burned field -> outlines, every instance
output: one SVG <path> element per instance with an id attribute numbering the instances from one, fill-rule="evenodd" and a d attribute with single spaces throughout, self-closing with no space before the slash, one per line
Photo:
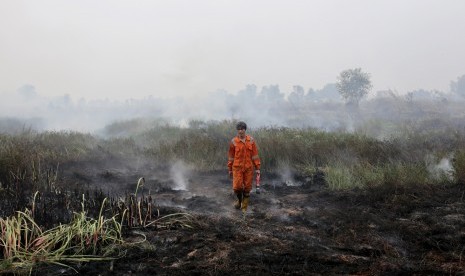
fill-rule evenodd
<path id="1" fill-rule="evenodd" d="M 188 212 L 194 216 L 193 228 L 185 229 L 141 230 L 128 232 L 128 239 L 140 240 L 139 231 L 143 231 L 146 241 L 140 246 L 129 249 L 126 256 L 111 263 L 102 263 L 82 266 L 81 272 L 97 273 L 105 275 L 150 274 L 183 275 L 187 274 L 212 275 L 265 274 L 269 275 L 350 274 L 378 275 L 383 274 L 420 274 L 441 275 L 460 274 L 465 272 L 465 265 L 462 259 L 465 245 L 465 202 L 463 185 L 443 186 L 414 186 L 395 189 L 390 188 L 361 191 L 332 192 L 326 189 L 323 182 L 305 181 L 296 186 L 288 186 L 283 183 L 272 185 L 273 179 L 265 177 L 263 193 L 251 195 L 251 208 L 245 219 L 232 206 L 233 198 L 227 178 L 221 173 L 196 175 L 188 184 L 193 187 L 192 192 L 164 190 L 154 197 L 164 202 L 160 212 Z"/>
<path id="2" fill-rule="evenodd" d="M 230 134 L 224 131 L 232 122 L 224 122 L 202 128 L 163 127 L 126 138 L 102 139 L 78 133 L 28 133 L 20 135 L 0 135 L 0 196 L 1 254 L 0 269 L 3 274 L 62 275 L 84 274 L 103 275 L 250 275 L 316 275 L 323 274 L 400 275 L 460 275 L 465 273 L 464 255 L 465 249 L 465 135 L 459 131 L 446 136 L 442 132 L 420 136 L 416 131 L 405 137 L 382 141 L 358 134 L 320 132 L 315 130 L 275 129 L 258 129 L 253 134 L 260 146 L 262 163 L 262 193 L 251 193 L 250 208 L 245 216 L 233 207 L 234 197 L 225 166 L 225 150 Z M 56 238 L 63 231 L 68 239 Z M 276 144 L 286 145 L 277 149 Z"/>
<path id="3" fill-rule="evenodd" d="M 134 226 L 123 231 L 126 244 L 119 245 L 118 255 L 114 260 L 95 262 L 84 262 L 71 268 L 49 265 L 39 266 L 32 274 L 43 273 L 61 275 L 80 273 L 107 275 L 147 275 L 151 274 L 172 275 L 265 274 L 269 275 L 354 274 L 374 275 L 385 274 L 420 274 L 441 275 L 460 274 L 465 272 L 463 257 L 465 238 L 465 187 L 461 185 L 415 185 L 399 187 L 379 187 L 361 190 L 333 191 L 327 189 L 323 172 L 311 177 L 303 177 L 284 182 L 275 174 L 263 175 L 262 194 L 252 194 L 251 207 L 245 218 L 232 206 L 233 198 L 230 182 L 223 171 L 203 172 L 190 172 L 183 189 L 178 188 L 164 169 L 147 167 L 145 172 L 139 171 L 140 175 L 150 175 L 139 192 L 141 198 L 151 194 L 154 206 L 160 216 L 177 213 L 188 213 L 191 217 L 188 229 L 175 223 L 166 227 L 148 227 Z M 86 184 L 90 190 L 88 202 L 96 202 L 89 210 L 101 208 L 99 202 L 105 197 L 112 198 L 117 196 L 114 189 L 103 189 L 105 186 L 133 189 L 137 179 L 136 175 L 125 175 L 93 166 L 92 168 L 68 167 L 68 176 L 78 184 Z M 54 205 L 39 205 L 46 199 L 40 199 L 37 208 L 38 213 L 46 211 L 55 215 L 48 217 L 48 221 L 61 220 L 69 215 L 61 201 L 56 199 Z"/>

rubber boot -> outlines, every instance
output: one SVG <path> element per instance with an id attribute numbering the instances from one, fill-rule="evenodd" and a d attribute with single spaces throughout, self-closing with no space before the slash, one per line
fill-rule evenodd
<path id="1" fill-rule="evenodd" d="M 249 198 L 251 198 L 247 195 L 248 196 L 244 195 L 244 197 L 242 201 L 242 205 L 241 208 L 243 213 L 246 213 L 249 202 Z"/>
<path id="2" fill-rule="evenodd" d="M 235 201 L 234 206 L 237 209 L 241 209 L 242 197 L 242 193 L 237 193 L 236 196 L 237 196 L 237 200 Z"/>

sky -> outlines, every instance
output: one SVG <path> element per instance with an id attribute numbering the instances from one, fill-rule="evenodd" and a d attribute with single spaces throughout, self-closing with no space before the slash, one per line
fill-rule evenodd
<path id="1" fill-rule="evenodd" d="M 279 85 L 282 93 L 289 93 L 294 85 L 317 89 L 334 82 L 341 71 L 357 67 L 370 74 L 374 91 L 390 89 L 402 93 L 418 89 L 450 91 L 450 82 L 465 74 L 465 20 L 463 16 L 465 0 L 309 0 L 305 1 L 249 0 L 169 0 L 164 1 L 120 0 L 30 0 L 0 0 L 0 96 L 15 93 L 26 85 L 42 96 L 53 97 L 67 94 L 73 98 L 122 100 L 131 98 L 158 97 L 195 97 L 221 90 L 235 93 L 251 83 L 258 86 Z"/>

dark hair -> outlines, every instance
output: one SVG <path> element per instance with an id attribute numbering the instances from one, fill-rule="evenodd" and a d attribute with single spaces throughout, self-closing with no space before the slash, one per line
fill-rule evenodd
<path id="1" fill-rule="evenodd" d="M 247 130 L 247 124 L 245 122 L 241 121 L 239 121 L 236 125 L 236 129 L 239 130 L 243 129 L 246 130 Z"/>

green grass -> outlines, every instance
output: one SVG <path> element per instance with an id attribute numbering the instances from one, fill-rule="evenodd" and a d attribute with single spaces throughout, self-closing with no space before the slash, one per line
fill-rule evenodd
<path id="1" fill-rule="evenodd" d="M 77 263 L 95 261 L 110 260 L 116 256 L 107 256 L 107 247 L 122 243 L 122 231 L 121 223 L 114 217 L 107 219 L 101 215 L 95 219 L 87 217 L 85 211 L 75 214 L 74 219 L 70 223 L 62 224 L 48 230 L 44 231 L 35 222 L 30 211 L 26 210 L 24 213 L 18 211 L 16 215 L 4 219 L 0 218 L 0 247 L 2 251 L 2 258 L 0 261 L 0 272 L 12 272 L 16 273 L 20 272 L 29 271 L 36 266 L 40 264 L 54 264 L 63 266 L 67 266 L 72 263 Z"/>
<path id="2" fill-rule="evenodd" d="M 330 166 L 326 168 L 326 181 L 330 189 L 334 190 L 338 190 L 351 189 L 364 186 L 358 177 L 352 172 L 351 168 L 346 167 L 339 165 L 335 166 Z"/>
<path id="3" fill-rule="evenodd" d="M 302 129 L 277 127 L 249 128 L 248 133 L 254 136 L 259 148 L 263 172 L 273 172 L 283 163 L 289 164 L 294 170 L 307 171 L 317 167 L 330 167 L 334 177 L 343 173 L 347 175 L 345 182 L 354 182 L 354 187 L 363 186 L 372 186 L 376 182 L 393 182 L 406 183 L 422 181 L 432 182 L 430 177 L 426 177 L 424 164 L 430 156 L 450 156 L 455 155 L 454 176 L 456 180 L 463 181 L 462 153 L 465 143 L 465 134 L 461 131 L 453 131 L 454 125 L 443 118 L 427 118 L 419 121 L 368 121 L 354 133 L 340 132 L 327 132 L 309 128 Z M 54 176 L 61 166 L 69 162 L 94 162 L 108 158 L 115 158 L 127 159 L 134 158 L 150 160 L 153 164 L 166 165 L 181 160 L 199 170 L 226 170 L 228 146 L 230 139 L 236 135 L 234 127 L 236 121 L 192 121 L 187 128 L 178 127 L 161 120 L 136 119 L 126 122 L 119 122 L 107 127 L 107 134 L 125 134 L 103 138 L 75 132 L 52 132 L 36 133 L 29 131 L 16 135 L 0 135 L 0 180 L 3 188 L 12 189 L 19 183 L 31 186 L 36 190 L 41 186 L 50 186 L 56 180 Z M 390 133 L 377 140 L 375 133 L 383 132 L 383 128 Z M 339 175 L 339 184 L 343 181 Z"/>
<path id="4" fill-rule="evenodd" d="M 132 246 L 123 241 L 123 228 L 140 228 L 171 229 L 175 227 L 188 228 L 193 228 L 194 221 L 192 216 L 186 213 L 174 213 L 161 216 L 158 210 L 154 209 L 152 214 L 153 201 L 149 201 L 143 196 L 138 196 L 138 189 L 143 185 L 144 179 L 140 178 L 137 184 L 135 192 L 126 201 L 122 210 L 113 202 L 109 202 L 105 197 L 102 203 L 98 215 L 94 219 L 88 215 L 85 196 L 82 194 L 81 211 L 75 213 L 73 219 L 67 223 L 61 223 L 45 231 L 34 220 L 36 192 L 32 206 L 32 210 L 17 211 L 15 215 L 0 219 L 0 273 L 23 273 L 29 271 L 42 264 L 49 264 L 70 267 L 77 263 L 112 260 L 119 257 L 117 247 L 124 244 L 124 246 Z M 110 218 L 105 217 L 104 213 L 113 213 Z"/>

